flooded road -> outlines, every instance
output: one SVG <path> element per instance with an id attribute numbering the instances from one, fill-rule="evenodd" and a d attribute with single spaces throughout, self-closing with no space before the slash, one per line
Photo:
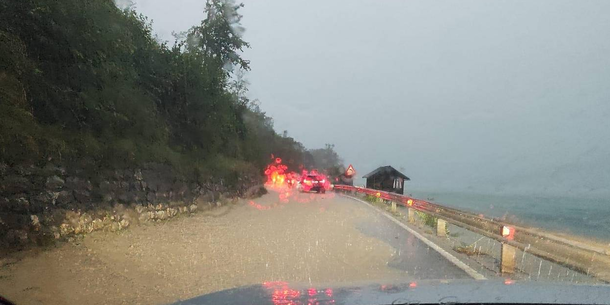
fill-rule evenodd
<path id="1" fill-rule="evenodd" d="M 270 281 L 282 281 L 311 285 L 401 281 L 428 279 L 468 279 L 468 275 L 400 227 L 361 203 L 331 194 L 299 194 L 286 198 L 272 192 L 254 201 L 245 201 L 165 222 L 131 228 L 120 233 L 98 232 L 89 235 L 77 242 L 65 244 L 58 248 L 11 261 L 7 259 L 0 270 L 0 293 L 20 304 L 165 304 L 221 290 Z"/>

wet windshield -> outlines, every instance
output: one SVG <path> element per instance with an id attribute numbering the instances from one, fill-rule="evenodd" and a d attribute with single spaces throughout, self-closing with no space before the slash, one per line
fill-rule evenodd
<path id="1" fill-rule="evenodd" d="M 353 1 L 211 0 L 189 1 L 133 0 L 4 0 L 0 2 L 0 296 L 18 304 L 166 304 L 178 303 L 343 304 L 361 298 L 372 304 L 437 300 L 452 292 L 453 301 L 524 302 L 532 301 L 592 300 L 610 290 L 577 290 L 605 287 L 610 280 L 610 102 L 610 2 L 604 1 Z"/>

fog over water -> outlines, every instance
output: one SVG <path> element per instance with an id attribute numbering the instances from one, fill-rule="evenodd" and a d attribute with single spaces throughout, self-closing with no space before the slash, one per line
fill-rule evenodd
<path id="1" fill-rule="evenodd" d="M 249 97 L 260 100 L 261 106 L 274 120 L 278 132 L 286 131 L 309 148 L 322 147 L 326 143 L 334 143 L 336 151 L 362 175 L 381 165 L 392 165 L 413 179 L 405 187 L 419 190 L 543 194 L 610 198 L 610 14 L 610 1 L 403 1 L 244 0 L 242 25 L 246 28 L 244 39 L 252 44 L 243 56 L 251 61 L 252 70 L 246 76 L 250 84 Z M 170 33 L 183 31 L 203 19 L 204 0 L 136 0 L 135 9 L 154 20 L 153 28 L 162 40 L 174 41 Z"/>

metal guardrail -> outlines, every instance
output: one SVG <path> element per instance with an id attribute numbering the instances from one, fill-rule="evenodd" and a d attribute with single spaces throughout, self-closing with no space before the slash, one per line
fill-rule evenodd
<path id="1" fill-rule="evenodd" d="M 334 190 L 340 191 L 363 194 L 372 196 L 400 204 L 408 208 L 428 214 L 465 229 L 501 242 L 508 255 L 512 255 L 514 260 L 515 252 L 513 247 L 541 258 L 564 266 L 575 271 L 594 277 L 610 284 L 610 254 L 608 249 L 588 244 L 584 242 L 554 235 L 547 231 L 519 226 L 495 219 L 486 218 L 476 214 L 447 207 L 426 201 L 398 194 L 366 188 L 343 185 L 335 185 Z M 503 247 L 502 254 L 502 259 L 510 263 L 510 258 L 504 258 L 505 251 Z"/>

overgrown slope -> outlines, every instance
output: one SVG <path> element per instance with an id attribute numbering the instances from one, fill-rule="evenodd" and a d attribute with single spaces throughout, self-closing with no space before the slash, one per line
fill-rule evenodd
<path id="1" fill-rule="evenodd" d="M 271 153 L 279 153 L 295 165 L 307 163 L 307 153 L 303 146 L 291 138 L 280 137 L 274 132 L 271 119 L 245 97 L 246 88 L 238 73 L 249 69 L 247 61 L 238 54 L 249 45 L 241 39 L 239 6 L 226 1 L 209 0 L 202 24 L 192 28 L 183 40 L 171 45 L 156 42 L 146 18 L 132 11 L 118 9 L 112 0 L 9 0 L 0 2 L 0 163 L 11 165 L 58 163 L 89 168 L 131 168 L 148 162 L 167 163 L 183 175 L 202 180 L 223 178 L 230 183 L 242 172 L 262 169 Z"/>

